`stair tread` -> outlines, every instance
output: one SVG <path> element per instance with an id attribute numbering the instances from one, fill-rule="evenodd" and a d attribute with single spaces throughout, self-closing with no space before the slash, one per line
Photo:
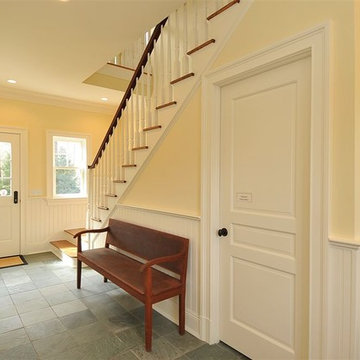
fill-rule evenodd
<path id="1" fill-rule="evenodd" d="M 79 232 L 81 231 L 88 230 L 85 228 L 76 228 L 72 229 L 67 229 L 63 231 L 73 236 Z"/>
<path id="2" fill-rule="evenodd" d="M 227 4 L 222 7 L 213 13 L 208 16 L 207 19 L 208 20 L 210 20 L 218 15 L 222 13 L 231 7 L 241 2 L 239 1 L 241 0 L 232 0 Z"/>
<path id="3" fill-rule="evenodd" d="M 50 244 L 57 248 L 62 252 L 66 254 L 66 255 L 70 257 L 75 258 L 77 257 L 77 247 L 72 243 L 67 240 L 58 240 L 56 241 L 50 241 Z"/>

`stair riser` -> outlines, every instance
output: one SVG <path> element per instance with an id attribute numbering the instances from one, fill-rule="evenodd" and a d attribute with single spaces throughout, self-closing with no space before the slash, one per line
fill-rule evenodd
<path id="1" fill-rule="evenodd" d="M 51 252 L 61 260 L 63 261 L 63 263 L 71 267 L 76 268 L 77 266 L 77 259 L 75 258 L 70 257 L 65 254 L 57 248 L 50 244 L 50 248 Z"/>

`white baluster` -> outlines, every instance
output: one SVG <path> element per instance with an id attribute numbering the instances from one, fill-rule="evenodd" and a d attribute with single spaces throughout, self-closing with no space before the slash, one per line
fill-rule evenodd
<path id="1" fill-rule="evenodd" d="M 169 102 L 173 100 L 173 87 L 170 82 L 173 80 L 172 77 L 171 71 L 172 55 L 172 40 L 171 42 L 172 36 L 171 29 L 172 21 L 169 16 L 167 27 L 167 34 L 166 32 L 167 38 L 167 62 L 166 66 L 167 76 L 168 99 L 167 102 Z"/>
<path id="2" fill-rule="evenodd" d="M 180 36 L 179 25 L 179 12 L 180 11 L 176 10 L 173 15 L 174 19 L 173 23 L 174 33 L 173 31 L 174 37 L 173 41 L 174 45 L 174 50 L 173 71 L 173 78 L 176 79 L 180 77 L 180 73 L 179 66 L 180 66 L 179 61 L 179 41 Z"/>
<path id="3" fill-rule="evenodd" d="M 142 72 L 140 84 L 141 92 L 141 104 L 140 102 L 141 109 L 140 111 L 141 115 L 141 119 L 139 123 L 138 134 L 139 132 L 139 146 L 141 147 L 145 145 L 143 129 L 145 126 L 146 107 L 146 103 L 145 82 L 147 79 L 148 74 L 145 74 L 146 71 L 144 65 L 142 68 Z"/>
<path id="4" fill-rule="evenodd" d="M 151 116 L 152 112 L 151 105 L 152 107 L 151 96 L 151 82 L 153 77 L 155 76 L 151 76 L 152 71 L 151 66 L 151 56 L 148 55 L 148 59 L 146 69 L 146 114 L 143 127 L 144 128 L 152 126 L 152 121 Z M 146 137 L 146 136 L 143 131 L 143 136 Z"/>

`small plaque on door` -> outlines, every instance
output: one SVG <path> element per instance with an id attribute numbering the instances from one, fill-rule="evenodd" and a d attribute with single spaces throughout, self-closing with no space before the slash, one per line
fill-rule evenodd
<path id="1" fill-rule="evenodd" d="M 242 202 L 240 203 L 247 202 L 252 202 L 252 193 L 236 193 L 236 202 Z"/>

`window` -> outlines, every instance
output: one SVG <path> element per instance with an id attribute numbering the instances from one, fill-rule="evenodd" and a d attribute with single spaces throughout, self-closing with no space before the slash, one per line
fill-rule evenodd
<path id="1" fill-rule="evenodd" d="M 11 143 L 7 142 L 0 142 L 0 196 L 10 196 L 11 192 L 12 182 L 12 172 L 11 165 L 12 167 L 11 154 L 12 154 Z"/>
<path id="2" fill-rule="evenodd" d="M 52 193 L 54 198 L 64 198 L 87 197 L 87 181 L 86 177 L 87 159 L 87 143 L 86 138 L 61 136 L 52 136 Z"/>

